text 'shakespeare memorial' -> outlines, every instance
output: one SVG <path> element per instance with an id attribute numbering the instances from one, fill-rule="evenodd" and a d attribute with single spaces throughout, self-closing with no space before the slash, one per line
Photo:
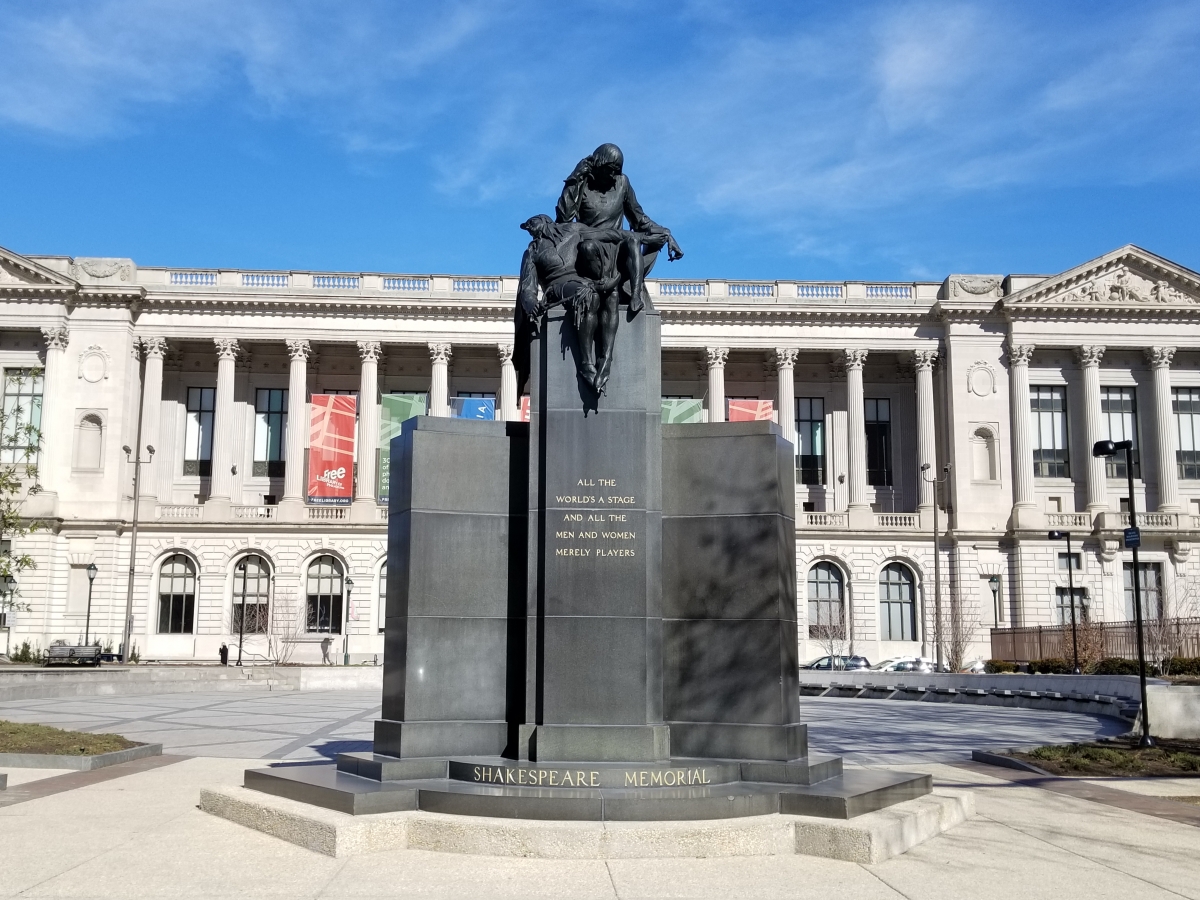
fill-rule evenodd
<path id="1" fill-rule="evenodd" d="M 249 770 L 246 787 L 353 813 L 416 809 L 458 814 L 553 819 L 687 819 L 787 812 L 848 818 L 930 792 L 929 777 L 878 771 L 843 772 L 839 758 L 809 753 L 798 704 L 793 450 L 771 421 L 662 425 L 660 320 L 642 282 L 664 248 L 672 261 L 683 255 L 670 232 L 645 215 L 625 174 L 619 149 L 608 143 L 580 162 L 567 180 L 554 217 L 537 215 L 520 226 L 529 232 L 515 314 L 517 378 L 530 394 L 529 423 L 419 417 L 408 419 L 391 444 L 386 644 L 382 718 L 376 722 L 373 752 L 341 754 L 335 766 Z"/>

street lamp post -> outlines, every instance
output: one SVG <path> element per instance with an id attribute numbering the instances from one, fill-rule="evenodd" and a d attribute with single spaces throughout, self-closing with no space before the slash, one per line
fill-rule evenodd
<path id="1" fill-rule="evenodd" d="M 238 564 L 236 569 L 241 579 L 241 595 L 239 631 L 238 654 L 236 665 L 242 667 L 242 658 L 245 627 L 246 603 L 246 574 L 247 570 L 245 557 Z"/>
<path id="2" fill-rule="evenodd" d="M 90 631 L 90 617 L 92 602 L 92 593 L 94 580 L 98 572 L 98 569 L 94 562 L 90 562 L 86 569 L 89 584 L 88 593 L 87 611 L 85 621 L 85 637 L 84 646 L 89 645 Z"/>
<path id="3" fill-rule="evenodd" d="M 3 600 L 0 604 L 0 610 L 5 611 L 5 625 L 6 641 L 5 658 L 9 657 L 11 648 L 11 623 L 8 619 L 12 612 L 12 596 L 17 588 L 17 580 L 8 574 L 4 574 L 0 579 L 0 596 Z"/>
<path id="4" fill-rule="evenodd" d="M 1001 621 L 1000 607 L 998 595 L 1000 580 L 997 575 L 991 575 L 988 580 L 988 584 L 993 596 L 993 619 L 998 627 Z"/>
<path id="5" fill-rule="evenodd" d="M 345 666 L 349 666 L 348 638 L 348 634 L 352 596 L 352 589 L 354 585 L 353 579 L 348 577 L 345 582 L 346 590 L 346 614 L 345 619 L 346 623 L 344 631 L 343 646 L 343 653 L 344 657 L 343 662 Z"/>
<path id="6" fill-rule="evenodd" d="M 1076 675 L 1081 674 L 1078 652 L 1077 629 L 1077 621 L 1073 575 L 1074 568 L 1071 542 L 1072 534 L 1068 531 L 1049 531 L 1048 538 L 1053 541 L 1065 539 L 1067 548 L 1067 564 L 1070 602 L 1073 657 L 1073 670 Z"/>
<path id="7" fill-rule="evenodd" d="M 1132 577 L 1139 666 L 1142 734 L 1138 745 L 1143 748 L 1154 747 L 1156 743 L 1150 733 L 1144 636 L 1140 581 L 1140 568 L 1139 557 L 1140 535 L 1136 521 L 1136 502 L 1133 475 L 1133 440 L 1115 442 L 1107 440 L 1095 442 L 1093 449 L 1093 457 L 1113 457 L 1119 449 L 1124 451 L 1126 464 L 1130 526 L 1124 533 L 1124 543 L 1132 552 Z"/>
<path id="8" fill-rule="evenodd" d="M 934 631 L 936 672 L 942 672 L 942 633 L 940 583 L 940 540 L 938 516 L 939 506 L 937 492 L 937 488 L 948 481 L 951 465 L 946 463 L 943 467 L 943 477 L 938 480 L 927 476 L 931 467 L 928 462 L 921 465 L 922 478 L 927 482 L 934 485 L 933 524 L 934 584 Z M 923 639 L 925 632 L 925 627 L 923 622 Z"/>

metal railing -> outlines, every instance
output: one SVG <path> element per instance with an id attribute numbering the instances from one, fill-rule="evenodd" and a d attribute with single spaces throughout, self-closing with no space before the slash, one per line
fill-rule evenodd
<path id="1" fill-rule="evenodd" d="M 991 658 L 1027 664 L 1031 660 L 1053 658 L 1070 659 L 1072 655 L 1071 625 L 1041 626 L 991 629 Z M 1179 618 L 1146 621 L 1146 646 L 1148 659 L 1161 653 L 1187 657 L 1200 657 L 1200 618 Z M 1089 623 L 1078 628 L 1085 635 L 1079 641 L 1099 640 L 1099 652 L 1102 657 L 1138 658 L 1136 627 L 1133 621 Z"/>

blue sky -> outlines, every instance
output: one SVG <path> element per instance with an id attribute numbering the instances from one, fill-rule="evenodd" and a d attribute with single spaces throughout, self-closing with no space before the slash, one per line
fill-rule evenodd
<path id="1" fill-rule="evenodd" d="M 665 278 L 940 279 L 950 272 L 1058 272 L 1129 241 L 1200 269 L 1200 2 L 778 2 L 412 2 L 265 0 L 0 0 L 0 244 L 19 252 L 130 257 L 145 265 L 305 268 L 338 271 L 497 273 L 515 271 L 525 240 L 516 223 L 549 210 L 574 162 L 605 140 L 625 150 L 626 169 L 649 215 L 673 230 L 688 256 L 655 272 Z"/>

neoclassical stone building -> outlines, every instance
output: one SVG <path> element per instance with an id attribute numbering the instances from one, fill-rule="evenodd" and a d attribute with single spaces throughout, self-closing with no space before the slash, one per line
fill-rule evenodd
<path id="1" fill-rule="evenodd" d="M 287 642 L 296 661 L 321 659 L 321 646 L 356 663 L 382 655 L 381 610 L 387 514 L 379 447 L 407 414 L 522 417 L 511 358 L 516 277 L 277 272 L 144 268 L 129 259 L 30 257 L 0 249 L 0 353 L 7 407 L 40 408 L 40 491 L 25 506 L 45 527 L 19 542 L 38 562 L 18 580 L 22 608 L 8 615 L 11 641 L 82 640 L 90 602 L 92 639 L 119 643 L 132 570 L 133 639 L 143 659 L 215 660 L 220 643 L 235 645 L 241 631 L 250 659 L 266 658 Z M 796 555 L 803 659 L 822 653 L 809 628 L 847 617 L 858 651 L 873 659 L 932 650 L 934 484 L 941 475 L 942 602 L 957 609 L 986 657 L 989 628 L 1061 622 L 1068 608 L 1067 565 L 1073 565 L 1078 597 L 1095 619 L 1131 616 L 1129 559 L 1119 546 L 1128 501 L 1123 461 L 1091 458 L 1094 440 L 1133 438 L 1136 500 L 1143 528 L 1143 583 L 1154 609 L 1183 608 L 1197 589 L 1200 528 L 1200 275 L 1130 245 L 1057 275 L 950 275 L 942 283 L 650 282 L 650 293 L 663 313 L 663 415 L 675 421 L 770 415 L 798 448 Z M 311 410 L 348 393 L 358 400 L 347 441 L 356 464 L 343 471 L 345 503 L 312 497 L 308 465 Z M 1051 529 L 1071 531 L 1074 559 L 1046 534 Z M 143 461 L 136 498 L 131 450 L 140 444 Z M 130 544 L 135 508 L 140 530 L 131 567 Z"/>

